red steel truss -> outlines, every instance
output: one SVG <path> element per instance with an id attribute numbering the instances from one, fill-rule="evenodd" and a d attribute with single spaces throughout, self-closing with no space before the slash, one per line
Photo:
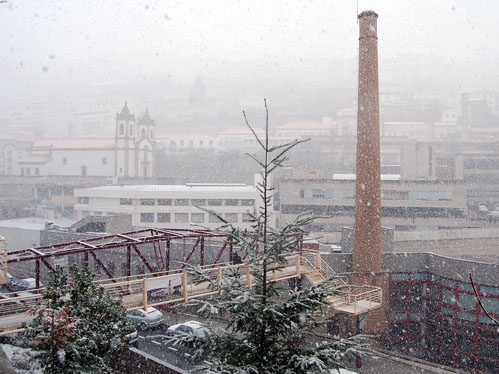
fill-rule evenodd
<path id="1" fill-rule="evenodd" d="M 126 251 L 126 275 L 131 276 L 132 254 L 136 255 L 151 274 L 158 271 L 167 272 L 171 270 L 170 250 L 172 242 L 182 241 L 184 245 L 188 241 L 190 246 L 193 241 L 192 247 L 183 260 L 182 268 L 190 261 L 197 252 L 199 256 L 198 261 L 201 266 L 206 265 L 205 257 L 206 241 L 214 238 L 218 239 L 209 245 L 212 251 L 215 246 L 219 245 L 213 264 L 218 264 L 225 251 L 229 251 L 228 258 L 231 262 L 233 247 L 231 237 L 227 234 L 205 230 L 183 229 L 165 229 L 149 228 L 118 234 L 114 234 L 96 237 L 75 241 L 13 251 L 7 254 L 7 264 L 30 261 L 34 263 L 37 289 L 40 285 L 40 270 L 42 265 L 54 272 L 54 266 L 47 260 L 52 259 L 61 259 L 68 255 L 83 254 L 85 263 L 88 263 L 91 257 L 109 278 L 114 278 L 113 274 L 99 258 L 97 252 L 103 250 L 116 249 Z M 142 253 L 141 246 L 147 244 L 153 247 L 155 264 L 151 264 Z"/>

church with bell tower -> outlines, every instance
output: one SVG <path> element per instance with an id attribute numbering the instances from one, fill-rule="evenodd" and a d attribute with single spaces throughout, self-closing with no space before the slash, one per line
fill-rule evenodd
<path id="1" fill-rule="evenodd" d="M 153 177 L 155 168 L 154 162 L 155 134 L 155 122 L 150 116 L 147 108 L 142 116 L 137 119 L 135 114 L 131 113 L 126 101 L 121 111 L 116 113 L 115 158 L 115 175 L 119 177 L 144 178 Z"/>

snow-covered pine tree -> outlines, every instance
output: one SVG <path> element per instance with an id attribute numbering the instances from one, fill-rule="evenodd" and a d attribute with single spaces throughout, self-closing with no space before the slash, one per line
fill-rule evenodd
<path id="1" fill-rule="evenodd" d="M 207 319 L 214 314 L 227 318 L 227 325 L 224 331 L 213 331 L 203 339 L 185 335 L 173 337 L 167 342 L 189 348 L 196 358 L 202 358 L 205 362 L 199 369 L 202 373 L 213 374 L 271 374 L 336 373 L 346 360 L 363 354 L 365 346 L 351 340 L 335 340 L 321 341 L 314 333 L 323 308 L 327 307 L 327 297 L 331 289 L 331 282 L 326 281 L 318 285 L 299 290 L 286 290 L 277 283 L 267 280 L 267 270 L 270 264 L 286 265 L 286 255 L 296 250 L 297 239 L 304 233 L 302 226 L 313 219 L 304 216 L 277 230 L 270 225 L 270 208 L 273 190 L 270 185 L 269 175 L 287 160 L 286 153 L 301 142 L 297 140 L 280 146 L 269 146 L 269 123 L 268 108 L 265 100 L 266 120 L 266 135 L 264 140 L 258 137 L 243 112 L 245 120 L 262 150 L 262 156 L 250 155 L 258 164 L 261 169 L 261 183 L 257 186 L 261 196 L 262 204 L 252 216 L 253 228 L 251 232 L 235 228 L 218 216 L 225 223 L 221 229 L 228 230 L 235 246 L 240 248 L 241 253 L 247 253 L 246 261 L 250 264 L 256 285 L 249 290 L 239 276 L 235 276 L 236 270 L 232 269 L 221 284 L 211 280 L 211 287 L 221 290 L 220 295 L 208 300 L 194 301 L 201 304 L 199 310 Z M 197 275 L 202 278 L 203 274 L 198 270 Z"/>
<path id="2" fill-rule="evenodd" d="M 80 268 L 74 265 L 69 268 L 69 274 L 65 273 L 62 268 L 58 267 L 48 283 L 42 303 L 33 309 L 35 317 L 31 324 L 21 337 L 22 345 L 27 346 L 39 351 L 39 358 L 45 373 L 112 373 L 109 363 L 111 357 L 127 346 L 124 336 L 136 330 L 126 318 L 126 312 L 119 299 L 112 298 L 93 282 L 93 273 L 85 267 Z"/>

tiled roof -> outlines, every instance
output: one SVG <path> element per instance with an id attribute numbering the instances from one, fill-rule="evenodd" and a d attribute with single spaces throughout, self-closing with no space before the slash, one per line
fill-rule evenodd
<path id="1" fill-rule="evenodd" d="M 46 163 L 51 160 L 51 156 L 48 154 L 33 154 L 25 157 L 19 160 L 18 163 L 37 163 L 42 164 Z"/>
<path id="2" fill-rule="evenodd" d="M 39 148 L 66 149 L 105 149 L 114 148 L 115 144 L 114 139 L 110 138 L 90 138 L 86 139 L 45 139 L 34 142 L 33 147 L 34 149 Z"/>

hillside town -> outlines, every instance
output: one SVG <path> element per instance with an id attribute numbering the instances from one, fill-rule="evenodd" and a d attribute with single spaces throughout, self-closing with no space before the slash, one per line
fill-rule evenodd
<path id="1" fill-rule="evenodd" d="M 267 332 L 275 320 L 245 315 L 247 298 L 268 302 L 280 312 L 279 298 L 299 296 L 295 309 L 313 300 L 309 290 L 319 290 L 321 309 L 306 309 L 293 324 L 296 341 L 283 339 L 282 357 L 296 349 L 311 361 L 309 371 L 281 371 L 320 373 L 311 363 L 322 355 L 320 339 L 328 340 L 325 350 L 344 342 L 356 355 L 350 362 L 323 359 L 329 373 L 499 373 L 499 88 L 496 75 L 493 84 L 456 82 L 461 67 L 457 62 L 443 63 L 433 56 L 415 53 L 386 56 L 377 49 L 385 44 L 383 11 L 359 11 L 356 19 L 356 56 L 302 59 L 304 79 L 285 62 L 280 68 L 264 66 L 262 75 L 238 87 L 236 78 L 225 84 L 215 73 L 223 67 L 227 76 L 259 69 L 246 62 L 204 62 L 213 72 L 191 74 L 181 84 L 164 78 L 142 82 L 103 81 L 94 85 L 79 84 L 79 94 L 24 98 L 17 94 L 0 104 L 0 345 L 0 369 L 9 374 L 18 371 L 15 355 L 44 333 L 50 344 L 46 358 L 22 373 L 42 373 L 65 362 L 54 354 L 54 304 L 66 305 L 66 310 L 78 310 L 70 297 L 50 300 L 52 286 L 74 295 L 70 285 L 79 282 L 117 311 L 114 327 L 121 335 L 120 356 L 111 370 L 103 353 L 94 353 L 103 373 L 181 373 L 235 367 L 231 352 L 219 353 L 213 336 L 254 337 L 232 319 L 237 312 L 221 308 L 238 299 L 241 321 L 259 320 Z M 260 347 L 255 342 L 255 356 L 240 366 L 245 370 L 255 361 L 256 373 L 267 373 Z M 40 307 L 53 314 L 49 334 Z M 58 342 L 60 351 L 69 356 L 67 343 Z M 220 316 L 206 316 L 203 312 L 220 309 Z M 365 335 L 368 349 L 354 340 Z M 63 334 L 69 343 L 75 334 L 64 330 Z M 67 314 L 70 323 L 85 317 Z M 109 343 L 118 332 L 107 332 Z M 25 343 L 17 348 L 15 335 Z M 87 370 L 85 366 L 75 366 L 70 370 Z M 313 71 L 328 71 L 320 78 Z M 272 75 L 281 83 L 270 84 Z"/>

